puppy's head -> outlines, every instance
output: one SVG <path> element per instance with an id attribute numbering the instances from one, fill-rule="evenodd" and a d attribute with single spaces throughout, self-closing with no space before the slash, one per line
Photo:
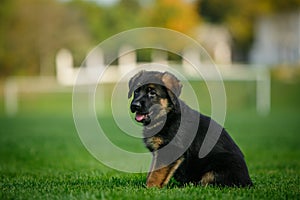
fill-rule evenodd
<path id="1" fill-rule="evenodd" d="M 133 93 L 134 96 L 130 105 L 131 112 L 136 113 L 135 120 L 146 125 L 150 124 L 151 121 L 159 118 L 162 113 L 166 113 L 177 110 L 179 106 L 178 98 L 181 92 L 182 85 L 178 79 L 175 76 L 168 72 L 163 73 L 154 71 L 144 71 L 144 69 L 130 79 L 129 83 L 129 87 L 128 98 L 130 98 Z"/>

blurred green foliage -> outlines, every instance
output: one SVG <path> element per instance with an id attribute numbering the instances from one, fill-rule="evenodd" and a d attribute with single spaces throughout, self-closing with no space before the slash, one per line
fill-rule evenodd
<path id="1" fill-rule="evenodd" d="M 47 0 L 4 0 L 1 4 L 0 31 L 1 29 L 0 50 L 0 70 L 1 75 L 16 75 L 21 74 L 25 75 L 46 74 L 51 74 L 54 70 L 54 57 L 58 48 L 65 47 L 75 49 L 79 52 L 85 50 L 90 39 L 87 35 L 83 27 L 85 23 L 81 23 L 81 16 L 72 10 L 55 1 Z"/>
<path id="2" fill-rule="evenodd" d="M 17 75 L 54 75 L 55 55 L 60 48 L 69 48 L 74 55 L 75 61 L 75 65 L 80 65 L 89 49 L 111 36 L 120 32 L 133 28 L 147 26 L 160 26 L 177 30 L 183 32 L 187 32 L 198 24 L 198 17 L 197 10 L 192 8 L 193 6 L 180 0 L 171 1 L 169 0 L 160 0 L 158 4 L 150 4 L 147 6 L 142 6 L 138 0 L 123 0 L 109 7 L 102 7 L 98 4 L 91 1 L 75 0 L 71 1 L 39 0 L 5 0 L 1 1 L 0 16 L 0 76 Z M 179 18 L 181 23 L 176 23 Z M 190 23 L 183 23 L 188 20 Z"/>
<path id="3" fill-rule="evenodd" d="M 0 77 L 12 75 L 53 75 L 55 70 L 55 55 L 60 48 L 67 48 L 71 50 L 74 56 L 76 66 L 80 65 L 88 51 L 95 45 L 113 35 L 126 30 L 138 27 L 151 26 L 165 27 L 179 31 L 190 35 L 197 27 L 201 26 L 202 21 L 225 24 L 230 30 L 234 40 L 234 46 L 237 52 L 246 53 L 251 45 L 253 34 L 253 25 L 255 20 L 258 16 L 275 12 L 285 12 L 289 10 L 294 10 L 299 8 L 300 0 L 287 0 L 283 1 L 277 0 L 255 0 L 251 1 L 243 0 L 197 0 L 188 2 L 183 0 L 154 0 L 144 4 L 142 0 L 121 0 L 110 6 L 101 6 L 94 1 L 80 0 L 71 0 L 67 1 L 59 0 L 2 0 L 0 8 Z M 146 57 L 142 52 L 141 55 L 142 60 Z"/>

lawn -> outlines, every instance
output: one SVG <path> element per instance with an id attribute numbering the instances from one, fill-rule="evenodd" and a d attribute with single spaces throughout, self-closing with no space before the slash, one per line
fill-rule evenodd
<path id="1" fill-rule="evenodd" d="M 180 188 L 173 179 L 167 187 L 160 189 L 145 189 L 146 174 L 133 174 L 116 171 L 105 166 L 92 157 L 82 144 L 78 136 L 73 122 L 71 106 L 72 106 L 71 94 L 21 94 L 20 110 L 16 117 L 6 117 L 1 107 L 0 115 L 0 199 L 137 199 L 287 199 L 299 199 L 300 195 L 300 103 L 300 83 L 291 84 L 274 81 L 272 85 L 272 112 L 267 116 L 258 116 L 255 110 L 255 85 L 235 82 L 226 84 L 228 100 L 228 108 L 225 127 L 244 152 L 251 176 L 255 186 L 249 189 L 232 188 L 204 187 L 189 185 Z M 114 122 L 109 114 L 98 118 L 105 122 L 108 131 L 122 136 L 122 132 L 116 133 Z M 127 139 L 119 140 L 114 141 L 123 148 L 132 143 Z M 139 140 L 135 148 L 143 148 Z M 112 140 L 119 137 L 111 136 Z M 210 104 L 204 101 L 204 105 Z M 0 105 L 4 104 L 1 99 Z"/>

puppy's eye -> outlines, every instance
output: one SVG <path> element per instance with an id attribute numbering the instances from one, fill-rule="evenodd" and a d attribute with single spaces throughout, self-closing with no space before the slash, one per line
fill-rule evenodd
<path id="1" fill-rule="evenodd" d="M 135 96 L 137 96 L 139 92 L 138 90 L 135 90 L 134 93 Z"/>
<path id="2" fill-rule="evenodd" d="M 156 91 L 154 89 L 150 88 L 148 90 L 148 95 L 151 97 L 153 97 L 157 95 Z"/>

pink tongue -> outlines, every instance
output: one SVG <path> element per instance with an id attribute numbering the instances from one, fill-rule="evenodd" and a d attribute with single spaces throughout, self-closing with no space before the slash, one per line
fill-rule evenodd
<path id="1" fill-rule="evenodd" d="M 136 115 L 135 119 L 138 121 L 142 121 L 145 117 L 145 115 L 137 114 Z"/>

